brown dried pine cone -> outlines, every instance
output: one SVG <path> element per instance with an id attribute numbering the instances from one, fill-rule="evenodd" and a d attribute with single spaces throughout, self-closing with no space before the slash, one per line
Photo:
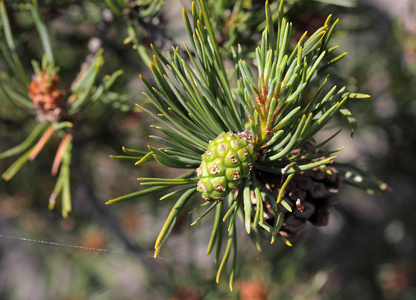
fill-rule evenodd
<path id="1" fill-rule="evenodd" d="M 327 165 L 323 167 L 318 167 L 310 170 L 295 174 L 286 188 L 282 197 L 292 208 L 292 212 L 288 212 L 282 205 L 281 208 L 285 215 L 283 225 L 280 233 L 286 237 L 290 237 L 295 235 L 306 226 L 307 221 L 316 226 L 323 226 L 327 225 L 329 217 L 329 213 L 328 209 L 337 201 L 340 179 L 339 172 L 333 167 Z M 261 172 L 258 176 L 268 188 L 276 194 L 279 193 L 282 183 L 282 177 L 274 174 L 269 174 Z M 264 203 L 264 217 L 266 221 L 273 225 L 275 216 L 269 204 Z"/>

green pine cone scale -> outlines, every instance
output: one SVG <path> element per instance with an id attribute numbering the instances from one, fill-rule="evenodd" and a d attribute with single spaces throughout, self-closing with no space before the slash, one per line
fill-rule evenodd
<path id="1" fill-rule="evenodd" d="M 209 201 L 214 200 L 219 201 L 241 182 L 241 180 L 247 176 L 251 169 L 257 157 L 257 153 L 254 149 L 252 142 L 247 136 L 251 136 L 246 132 L 243 134 L 235 134 L 231 132 L 223 132 L 216 138 L 210 142 L 206 151 L 202 156 L 202 161 L 200 166 L 197 170 L 197 174 L 200 179 L 197 185 L 197 190 L 202 193 L 202 198 Z"/>

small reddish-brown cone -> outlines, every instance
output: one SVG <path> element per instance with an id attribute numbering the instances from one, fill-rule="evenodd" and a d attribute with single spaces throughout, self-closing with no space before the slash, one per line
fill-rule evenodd
<path id="1" fill-rule="evenodd" d="M 280 206 L 285 215 L 283 225 L 280 233 L 286 237 L 291 237 L 295 235 L 306 226 L 307 221 L 316 226 L 323 226 L 327 225 L 329 217 L 329 213 L 328 209 L 337 201 L 340 179 L 339 172 L 333 167 L 327 165 L 324 169 L 319 167 L 303 172 L 295 174 L 286 188 L 282 197 L 292 208 L 292 213 Z M 260 177 L 267 187 L 271 189 L 277 195 L 281 187 L 281 178 L 274 175 L 261 173 Z M 265 209 L 264 217 L 270 224 L 274 224 L 274 215 L 269 205 L 264 205 Z"/>
<path id="2" fill-rule="evenodd" d="M 63 91 L 58 89 L 59 83 L 60 82 L 59 78 L 54 71 L 42 71 L 34 74 L 31 82 L 28 88 L 28 94 L 31 100 L 33 101 L 37 116 L 40 121 L 57 121 L 62 119 L 64 112 L 63 108 L 64 104 L 62 100 L 64 93 Z"/>

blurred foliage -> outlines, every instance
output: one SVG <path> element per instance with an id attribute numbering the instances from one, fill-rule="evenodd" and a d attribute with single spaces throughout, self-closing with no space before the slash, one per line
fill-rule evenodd
<path id="1" fill-rule="evenodd" d="M 303 299 L 414 299 L 416 295 L 416 221 L 415 217 L 416 143 L 416 51 L 414 26 L 405 25 L 416 19 L 409 0 L 407 10 L 395 12 L 375 0 L 355 7 L 326 4 L 318 1 L 292 1 L 297 8 L 288 12 L 288 18 L 302 30 L 314 24 L 311 20 L 330 13 L 340 20 L 338 45 L 349 53 L 339 67 L 350 85 L 358 90 L 372 95 L 372 100 L 353 105 L 350 109 L 357 118 L 359 126 L 353 140 L 344 132 L 333 143 L 346 146 L 339 158 L 369 166 L 368 170 L 390 184 L 393 192 L 380 196 L 370 196 L 346 186 L 342 191 L 341 202 L 332 212 L 329 226 L 321 229 L 308 228 L 294 241 L 292 250 L 277 245 L 258 255 L 248 241 L 238 259 L 238 271 L 242 276 L 236 283 L 235 292 L 229 294 L 227 283 L 214 284 L 215 270 L 204 253 L 210 229 L 200 224 L 192 232 L 182 230 L 190 221 L 186 215 L 182 215 L 163 256 L 153 259 L 153 241 L 168 212 L 154 197 L 107 208 L 102 203 L 116 195 L 135 191 L 135 177 L 153 177 L 159 170 L 149 167 L 134 175 L 129 164 L 110 160 L 108 153 L 117 154 L 122 145 L 147 145 L 149 119 L 140 112 L 122 111 L 104 105 L 94 105 L 84 110 L 83 131 L 74 139 L 71 178 L 73 212 L 66 220 L 62 219 L 59 212 L 46 210 L 49 194 L 55 182 L 49 173 L 57 141 L 50 144 L 10 182 L 0 181 L 0 298 L 9 299 L 256 299 Z M 137 74 L 148 72 L 136 50 L 122 44 L 128 36 L 124 17 L 115 16 L 106 22 L 103 12 L 108 12 L 105 1 L 39 1 L 41 13 L 48 27 L 57 65 L 61 66 L 62 87 L 69 87 L 88 53 L 88 43 L 100 33 L 106 62 L 102 69 L 102 75 L 123 68 L 124 74 L 113 88 L 129 93 L 129 107 L 140 100 L 138 93 L 144 89 L 137 81 Z M 42 60 L 42 49 L 32 21 L 18 6 L 31 1 L 6 1 L 18 53 L 26 70 L 31 73 L 31 59 Z M 16 145 L 26 137 L 32 126 L 26 114 L 0 100 L 0 146 L 2 151 Z M 143 31 L 136 30 L 138 40 L 145 45 L 162 41 L 176 21 L 166 17 L 171 11 L 180 9 L 175 2 L 167 1 L 157 15 L 159 26 L 150 26 L 151 18 L 143 23 Z M 246 25 L 240 29 L 243 38 L 256 40 L 256 28 Z M 118 251 L 94 251 L 46 243 L 49 242 Z M 253 13 L 243 4 L 242 11 L 251 17 L 257 10 L 253 0 Z M 0 170 L 5 170 L 13 160 L 0 160 Z M 4 71 L 4 62 L 1 56 L 0 67 Z M 155 35 L 150 34 L 146 27 L 154 30 Z M 39 242 L 18 239 L 29 238 Z"/>
<path id="2" fill-rule="evenodd" d="M 31 14 L 43 50 L 42 61 L 32 60 L 33 74 L 30 82 L 17 51 L 10 23 L 4 2 L 0 0 L 0 16 L 2 32 L 0 42 L 1 51 L 8 70 L 1 72 L 0 93 L 3 101 L 8 102 L 12 108 L 22 111 L 34 117 L 28 137 L 21 143 L 1 153 L 0 159 L 19 156 L 2 175 L 3 179 L 7 181 L 13 178 L 18 171 L 27 163 L 34 160 L 53 136 L 59 135 L 61 141 L 57 149 L 51 170 L 53 176 L 57 175 L 57 180 L 49 201 L 49 209 L 54 209 L 57 197 L 62 196 L 61 209 L 63 217 L 67 217 L 71 210 L 70 169 L 72 154 L 73 137 L 82 127 L 78 121 L 82 116 L 82 112 L 94 102 L 110 102 L 114 101 L 120 104 L 125 96 L 111 91 L 112 85 L 123 72 L 119 70 L 99 80 L 98 75 L 104 62 L 102 55 L 103 51 L 98 45 L 90 45 L 88 54 L 77 75 L 74 74 L 70 87 L 64 90 L 60 85 L 61 81 L 58 74 L 60 69 L 55 62 L 48 31 L 39 13 L 38 3 L 34 0 L 32 5 L 26 5 Z"/>

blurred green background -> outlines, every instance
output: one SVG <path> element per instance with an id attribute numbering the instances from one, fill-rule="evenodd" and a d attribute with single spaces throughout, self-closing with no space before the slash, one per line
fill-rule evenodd
<path id="1" fill-rule="evenodd" d="M 145 89 L 139 81 L 139 73 L 149 80 L 153 77 L 135 48 L 122 42 L 127 37 L 126 24 L 133 19 L 124 11 L 120 16 L 110 10 L 105 1 L 47 0 L 38 2 L 48 28 L 63 87 L 68 88 L 78 72 L 93 42 L 98 38 L 104 50 L 105 63 L 102 70 L 102 76 L 123 68 L 124 73 L 114 89 L 121 96 L 108 104 L 96 103 L 83 112 L 82 125 L 74 137 L 71 176 L 73 211 L 66 220 L 61 217 L 59 207 L 51 212 L 47 209 L 49 196 L 56 180 L 49 173 L 59 140 L 52 140 L 34 161 L 27 165 L 9 182 L 0 181 L 0 299 L 301 299 L 416 299 L 416 22 L 416 4 L 413 0 L 321 1 L 287 1 L 290 5 L 289 17 L 297 31 L 314 30 L 322 24 L 329 13 L 340 19 L 336 43 L 349 54 L 331 71 L 331 76 L 358 91 L 373 96 L 368 100 L 351 101 L 348 107 L 358 119 L 358 130 L 352 140 L 347 129 L 334 140 L 332 147 L 346 146 L 338 157 L 341 161 L 358 163 L 389 184 L 391 192 L 380 195 L 370 195 L 349 186 L 342 186 L 339 204 L 332 209 L 328 226 L 320 228 L 309 226 L 297 237 L 292 240 L 293 247 L 289 248 L 282 244 L 264 245 L 264 253 L 258 253 L 244 232 L 240 229 L 238 260 L 238 276 L 235 281 L 235 291 L 230 294 L 226 277 L 217 285 L 215 281 L 216 269 L 212 257 L 205 254 L 211 228 L 208 219 L 189 229 L 190 217 L 186 215 L 179 221 L 160 256 L 153 259 L 153 244 L 173 202 L 147 197 L 108 206 L 104 205 L 107 200 L 140 189 L 136 178 L 161 174 L 161 170 L 153 164 L 136 167 L 130 162 L 112 160 L 109 155 L 121 154 L 121 146 L 144 150 L 148 144 L 152 121 L 146 114 L 134 110 L 134 103 L 144 101 L 140 94 Z M 188 41 L 182 25 L 181 6 L 190 7 L 189 1 L 168 0 L 154 16 L 143 17 L 134 24 L 139 43 L 147 47 L 151 42 L 162 51 Z M 5 1 L 20 57 L 31 75 L 30 59 L 41 60 L 41 45 L 29 13 L 18 6 L 29 1 Z M 34 124 L 26 114 L 12 108 L 4 99 L 0 99 L 0 153 L 23 141 Z M 233 35 L 249 49 L 258 38 L 256 27 L 263 12 L 263 1 L 253 1 L 251 9 L 245 0 L 240 10 L 250 17 Z M 218 21 L 226 28 L 231 14 L 226 2 L 218 1 Z M 14 159 L 0 160 L 0 172 L 5 171 Z M 228 47 L 229 31 L 223 31 L 224 47 Z M 8 70 L 0 56 L 0 70 Z M 177 170 L 162 170 L 166 174 Z"/>

